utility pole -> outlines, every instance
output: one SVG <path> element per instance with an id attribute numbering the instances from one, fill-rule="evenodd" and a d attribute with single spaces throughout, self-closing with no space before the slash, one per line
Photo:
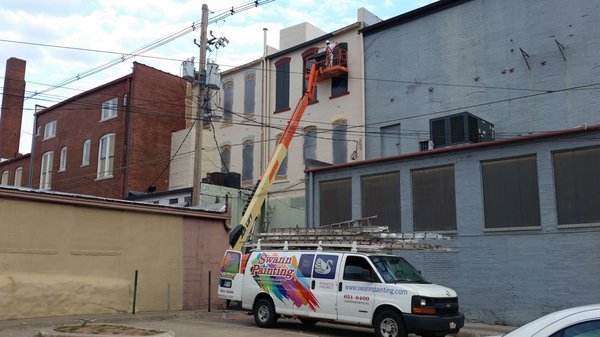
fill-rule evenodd
<path id="1" fill-rule="evenodd" d="M 192 206 L 200 206 L 201 180 L 202 144 L 202 135 L 204 120 L 204 115 L 207 102 L 205 101 L 207 89 L 206 76 L 206 60 L 207 38 L 208 16 L 208 6 L 204 3 L 202 6 L 202 13 L 200 35 L 200 49 L 199 72 L 199 86 L 198 106 L 195 124 L 195 140 L 194 163 L 192 198 Z"/>

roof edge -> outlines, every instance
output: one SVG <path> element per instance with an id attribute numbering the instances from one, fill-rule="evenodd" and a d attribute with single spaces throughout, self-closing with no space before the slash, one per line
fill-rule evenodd
<path id="1" fill-rule="evenodd" d="M 586 125 L 570 129 L 545 132 L 513 138 L 509 138 L 479 143 L 475 143 L 458 146 L 452 146 L 423 151 L 408 153 L 395 156 L 377 158 L 336 165 L 332 165 L 323 167 L 317 167 L 304 170 L 305 173 L 309 173 L 334 170 L 338 169 L 362 166 L 377 163 L 382 163 L 407 159 L 429 156 L 438 154 L 442 154 L 472 150 L 482 149 L 486 148 L 520 143 L 545 139 L 549 138 L 574 135 L 582 133 L 588 133 L 600 131 L 600 124 L 596 124 L 589 126 Z"/>

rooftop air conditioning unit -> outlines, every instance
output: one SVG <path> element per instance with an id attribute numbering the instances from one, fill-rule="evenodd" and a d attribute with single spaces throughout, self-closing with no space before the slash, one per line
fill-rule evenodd
<path id="1" fill-rule="evenodd" d="M 474 115 L 467 112 L 436 118 L 430 120 L 430 137 L 434 144 L 435 148 L 461 144 L 476 143 L 488 141 L 493 141 L 495 138 L 495 132 L 494 125 Z"/>

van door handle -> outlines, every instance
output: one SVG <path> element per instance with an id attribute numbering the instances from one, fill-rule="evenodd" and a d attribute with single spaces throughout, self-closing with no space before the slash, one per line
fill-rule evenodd
<path id="1" fill-rule="evenodd" d="M 341 292 L 342 290 L 342 282 L 339 282 L 338 291 Z"/>
<path id="2" fill-rule="evenodd" d="M 311 289 L 314 290 L 315 288 L 315 283 L 316 285 L 315 280 L 312 280 L 311 285 Z"/>

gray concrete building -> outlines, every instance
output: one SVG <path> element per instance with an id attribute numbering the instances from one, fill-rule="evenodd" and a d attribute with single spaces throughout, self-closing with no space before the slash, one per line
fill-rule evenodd
<path id="1" fill-rule="evenodd" d="M 441 242 L 449 251 L 401 251 L 430 281 L 450 286 L 458 291 L 461 308 L 468 320 L 519 325 L 552 311 L 572 306 L 600 302 L 600 180 L 598 169 L 600 165 L 600 60 L 598 52 L 600 45 L 600 2 L 581 0 L 565 3 L 558 0 L 443 0 L 363 29 L 365 47 L 366 161 L 306 170 L 307 226 L 311 227 L 377 215 L 375 223 L 389 226 L 392 231 L 408 233 L 435 232 L 451 236 L 453 240 Z"/>

